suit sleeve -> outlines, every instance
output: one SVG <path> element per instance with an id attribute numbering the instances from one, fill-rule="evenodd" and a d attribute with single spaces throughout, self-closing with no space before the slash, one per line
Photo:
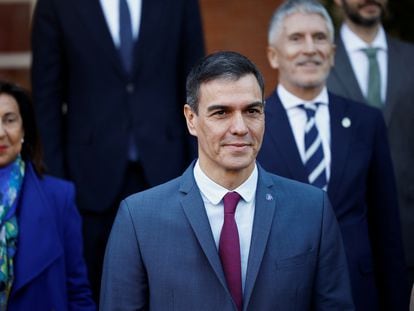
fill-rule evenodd
<path id="1" fill-rule="evenodd" d="M 36 116 L 40 133 L 44 147 L 45 155 L 45 160 L 49 173 L 56 176 L 65 177 L 64 167 L 62 138 L 63 134 L 63 121 L 62 106 L 65 99 L 64 97 L 66 81 L 65 70 L 65 53 L 63 49 L 63 36 L 53 0 L 38 0 L 34 12 L 32 30 L 32 53 L 33 57 L 31 73 L 33 99 Z"/>
<path id="2" fill-rule="evenodd" d="M 355 310 L 353 302 L 347 262 L 343 244 L 342 238 L 338 224 L 326 194 L 324 194 L 323 203 L 323 214 L 321 228 L 319 254 L 317 268 L 315 279 L 314 294 L 314 310 Z"/>
<path id="3" fill-rule="evenodd" d="M 368 215 L 369 232 L 372 245 L 375 273 L 380 299 L 380 305 L 384 306 L 384 310 L 407 310 L 409 303 L 409 290 L 406 278 L 404 255 L 402 243 L 396 184 L 393 169 L 389 148 L 385 123 L 381 114 L 378 112 L 376 120 L 375 143 L 370 166 L 367 185 L 368 189 L 367 193 Z"/>
<path id="4" fill-rule="evenodd" d="M 101 288 L 100 305 L 102 311 L 148 310 L 148 283 L 147 276 L 141 255 L 131 215 L 126 201 L 123 201 L 120 207 L 111 231 L 106 250 L 104 261 Z"/>
<path id="5" fill-rule="evenodd" d="M 68 294 L 69 310 L 87 310 L 92 311 L 97 309 L 92 299 L 92 296 L 87 276 L 86 264 L 85 264 L 83 256 L 83 242 L 81 226 L 81 219 L 74 202 L 75 202 L 75 195 L 74 186 L 70 184 L 66 199 L 63 217 L 64 217 L 64 246 L 67 284 Z"/>

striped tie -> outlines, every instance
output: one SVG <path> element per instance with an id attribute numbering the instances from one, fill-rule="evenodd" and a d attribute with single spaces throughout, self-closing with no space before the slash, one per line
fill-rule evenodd
<path id="1" fill-rule="evenodd" d="M 319 103 L 312 104 L 308 104 L 300 105 L 300 108 L 305 110 L 307 116 L 307 120 L 305 128 L 305 133 L 304 137 L 305 143 L 305 153 L 304 164 L 308 174 L 309 183 L 322 189 L 326 191 L 327 187 L 326 166 L 322 144 L 321 138 L 318 130 L 316 126 L 315 118 L 315 114 Z"/>

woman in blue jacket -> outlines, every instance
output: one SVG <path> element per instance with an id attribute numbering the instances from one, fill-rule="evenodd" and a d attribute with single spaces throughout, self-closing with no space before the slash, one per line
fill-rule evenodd
<path id="1" fill-rule="evenodd" d="M 91 295 L 83 255 L 81 229 L 81 220 L 76 208 L 74 187 L 71 183 L 55 178 L 43 175 L 42 153 L 34 115 L 29 95 L 22 89 L 10 83 L 0 82 L 0 310 L 96 310 Z"/>

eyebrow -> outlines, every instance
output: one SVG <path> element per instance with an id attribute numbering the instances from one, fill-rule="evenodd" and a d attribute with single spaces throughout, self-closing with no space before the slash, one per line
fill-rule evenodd
<path id="1" fill-rule="evenodd" d="M 213 105 L 208 107 L 207 110 L 209 112 L 217 110 L 224 109 L 224 110 L 229 109 L 229 107 L 228 105 L 224 105 L 216 104 L 218 105 Z M 262 107 L 264 106 L 264 103 L 262 101 L 258 101 L 247 105 L 245 108 L 246 109 L 248 109 L 259 106 Z"/>

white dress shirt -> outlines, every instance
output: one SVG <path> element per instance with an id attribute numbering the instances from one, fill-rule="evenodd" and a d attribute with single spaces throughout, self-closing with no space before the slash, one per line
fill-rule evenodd
<path id="1" fill-rule="evenodd" d="M 100 0 L 100 2 L 106 21 L 114 43 L 116 47 L 120 47 L 119 26 L 119 0 Z M 138 37 L 139 31 L 141 18 L 142 0 L 127 0 L 128 5 L 131 17 L 132 29 L 132 33 L 135 39 L 139 38 Z"/>
<path id="2" fill-rule="evenodd" d="M 326 87 L 323 88 L 320 94 L 310 101 L 306 101 L 288 92 L 280 83 L 277 88 L 278 95 L 287 114 L 289 121 L 302 162 L 305 160 L 305 144 L 304 140 L 305 134 L 305 128 L 307 120 L 307 116 L 305 110 L 297 106 L 307 103 L 321 103 L 316 111 L 315 118 L 316 126 L 318 129 L 322 142 L 326 167 L 327 180 L 329 181 L 330 173 L 331 156 L 330 143 L 330 118 L 328 106 L 329 100 Z"/>
<path id="3" fill-rule="evenodd" d="M 230 191 L 235 191 L 242 197 L 237 206 L 235 214 L 235 219 L 238 229 L 240 243 L 242 278 L 242 288 L 244 289 L 251 239 L 255 207 L 255 199 L 258 177 L 258 171 L 256 165 L 252 173 L 246 181 L 234 190 L 229 190 L 216 183 L 207 176 L 202 170 L 198 160 L 194 167 L 194 177 L 201 194 L 217 249 L 219 248 L 220 235 L 224 220 L 224 208 L 223 199 L 224 195 Z"/>
<path id="4" fill-rule="evenodd" d="M 377 60 L 379 65 L 381 82 L 381 99 L 384 104 L 386 99 L 387 75 L 387 61 L 388 63 L 387 54 L 387 43 L 384 29 L 381 26 L 373 42 L 369 45 L 352 32 L 350 28 L 345 24 L 343 24 L 340 31 L 341 38 L 344 44 L 345 49 L 348 55 L 354 72 L 363 95 L 367 98 L 368 86 L 368 75 L 369 61 L 363 49 L 370 47 L 378 48 L 377 55 Z"/>

